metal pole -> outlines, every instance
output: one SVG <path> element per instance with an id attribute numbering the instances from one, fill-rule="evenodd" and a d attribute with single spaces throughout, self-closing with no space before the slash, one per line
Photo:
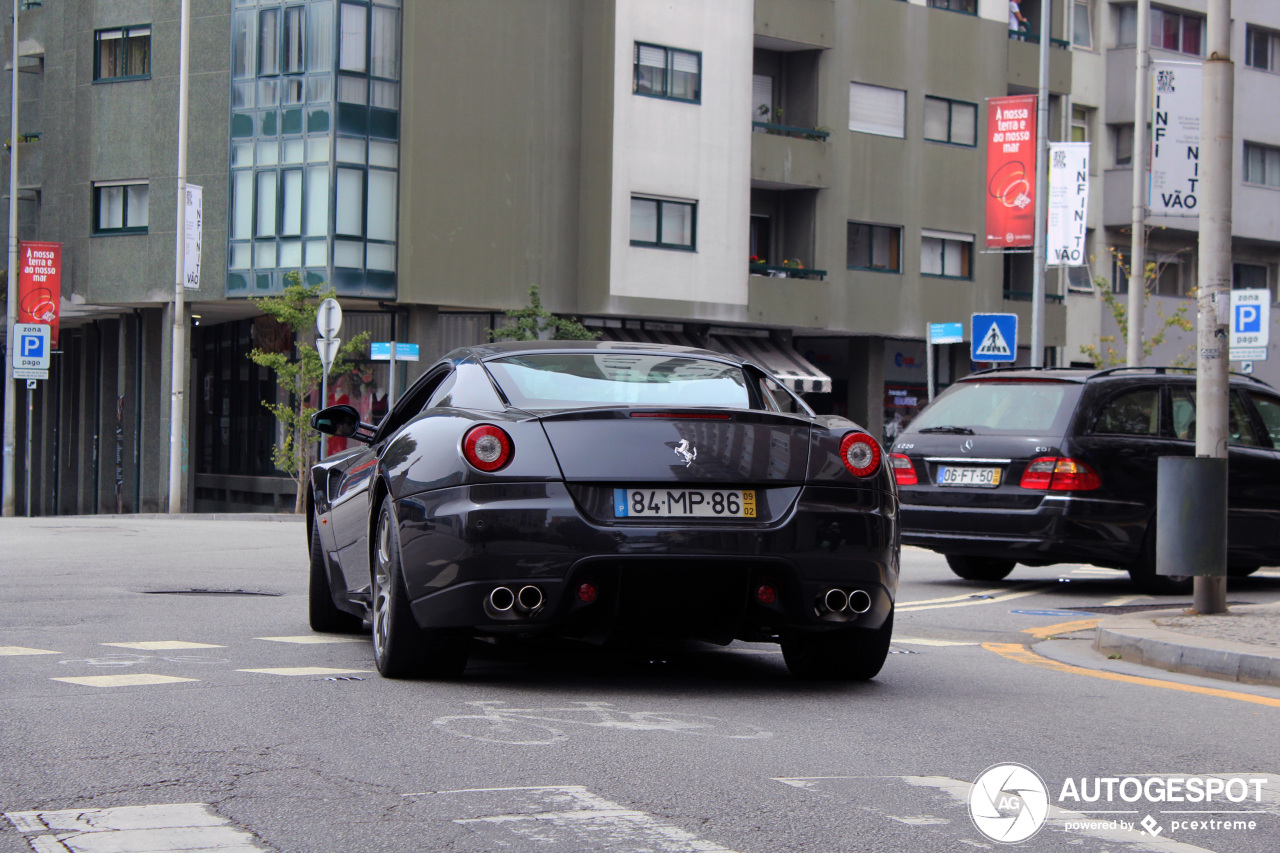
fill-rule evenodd
<path id="1" fill-rule="evenodd" d="M 1230 0 L 1209 0 L 1207 27 L 1207 57 L 1203 65 L 1200 159 L 1202 169 L 1199 250 L 1196 420 L 1196 456 L 1227 459 L 1229 390 L 1226 304 L 1231 285 L 1232 211 L 1232 172 L 1234 65 L 1230 57 Z M 1226 577 L 1195 576 L 1194 580 L 1193 607 L 1200 614 L 1226 613 Z M 1225 531 L 1220 544 L 1220 565 L 1225 565 L 1226 540 Z"/>
<path id="2" fill-rule="evenodd" d="M 926 321 L 925 337 L 926 353 L 927 387 L 928 401 L 931 403 L 935 395 L 935 365 L 933 344 L 931 340 L 931 324 Z"/>
<path id="3" fill-rule="evenodd" d="M 1047 227 L 1046 217 L 1047 203 L 1047 151 L 1049 118 L 1048 101 L 1049 49 L 1051 37 L 1051 3 L 1043 3 L 1041 7 L 1037 112 L 1037 133 L 1035 167 L 1035 216 L 1033 244 L 1033 276 L 1031 322 L 1031 366 L 1043 367 L 1044 355 L 1044 317 Z"/>
<path id="4" fill-rule="evenodd" d="M 1149 189 L 1148 166 L 1148 141 L 1147 130 L 1149 89 L 1150 0 L 1139 0 L 1137 10 L 1134 123 L 1132 160 L 1132 233 L 1127 303 L 1126 364 L 1139 367 L 1144 361 L 1143 345 L 1144 327 L 1143 319 L 1146 290 L 1146 211 Z"/>
<path id="5" fill-rule="evenodd" d="M 173 304 L 169 465 L 168 476 L 168 511 L 174 515 L 182 510 L 182 472 L 184 424 L 185 348 L 184 266 L 185 262 L 185 192 L 187 180 L 187 133 L 189 74 L 190 0 L 181 0 L 179 68 L 179 95 L 175 254 L 175 283 Z"/>
<path id="6" fill-rule="evenodd" d="M 396 368 L 397 324 L 397 312 L 393 309 L 391 316 L 391 336 L 389 370 L 389 381 L 387 399 L 387 414 L 394 407 L 396 398 Z"/>
<path id="7" fill-rule="evenodd" d="M 18 182 L 18 85 L 19 65 L 18 42 L 18 18 L 19 0 L 13 0 L 11 57 L 12 69 L 11 94 L 11 111 L 9 153 L 10 158 L 9 193 L 6 342 L 4 412 L 3 437 L 3 493 L 1 514 L 7 517 L 15 515 L 16 409 L 17 386 L 13 375 L 12 354 L 17 316 L 17 277 L 18 262 L 17 205 L 19 191 Z"/>
<path id="8" fill-rule="evenodd" d="M 32 515 L 31 464 L 32 442 L 33 414 L 34 395 L 32 390 L 29 386 L 26 390 L 27 405 L 26 410 L 26 424 L 24 456 L 25 487 L 24 496 L 25 514 L 29 519 Z"/>

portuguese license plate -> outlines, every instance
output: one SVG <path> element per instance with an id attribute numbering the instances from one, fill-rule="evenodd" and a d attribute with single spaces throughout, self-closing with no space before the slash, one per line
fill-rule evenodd
<path id="1" fill-rule="evenodd" d="M 937 486 L 967 486 L 993 488 L 1000 486 L 1002 469 L 998 467 L 940 466 L 937 472 Z"/>
<path id="2" fill-rule="evenodd" d="M 614 490 L 615 518 L 670 518 L 693 517 L 729 518 L 756 518 L 756 494 L 754 490 L 629 488 Z"/>

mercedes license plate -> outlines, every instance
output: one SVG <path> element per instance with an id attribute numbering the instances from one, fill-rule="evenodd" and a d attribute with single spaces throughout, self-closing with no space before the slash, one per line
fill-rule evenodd
<path id="1" fill-rule="evenodd" d="M 937 486 L 968 486 L 994 488 L 1000 485 L 1002 469 L 998 467 L 975 467 L 939 466 L 937 473 Z"/>
<path id="2" fill-rule="evenodd" d="M 647 517 L 662 518 L 695 517 L 728 518 L 756 518 L 756 496 L 753 490 L 632 488 L 614 490 L 615 518 Z"/>

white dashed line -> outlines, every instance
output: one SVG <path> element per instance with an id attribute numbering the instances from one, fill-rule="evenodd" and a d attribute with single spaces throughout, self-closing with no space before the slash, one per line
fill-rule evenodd
<path id="1" fill-rule="evenodd" d="M 30 648 L 14 646 L 0 646 L 0 656 L 19 656 L 34 655 L 57 654 L 63 654 L 62 652 Z"/>
<path id="2" fill-rule="evenodd" d="M 334 675 L 368 673 L 373 671 L 362 669 L 349 669 L 318 667 L 287 667 L 279 668 L 238 669 L 237 672 L 257 673 L 288 676 Z"/>
<path id="3" fill-rule="evenodd" d="M 912 612 L 924 610 L 951 608 L 989 604 L 997 604 L 1040 593 L 1051 587 L 1048 585 L 1037 585 L 1036 587 L 1020 591 L 997 595 L 987 598 L 978 598 L 972 596 L 985 595 L 985 593 L 977 593 L 964 597 L 969 600 L 953 601 L 949 603 L 926 604 L 922 602 L 900 605 L 895 609 L 900 612 Z"/>
<path id="4" fill-rule="evenodd" d="M 99 645 L 137 650 L 155 651 L 166 650 L 198 649 L 209 648 L 226 648 L 226 646 L 182 641 L 163 640 L 159 641 L 121 642 L 104 642 Z"/>
<path id="5" fill-rule="evenodd" d="M 98 809 L 72 809 L 56 811 L 9 812 L 5 815 L 37 853 L 84 853 L 106 851 L 200 851 L 204 853 L 259 853 L 268 849 L 257 843 L 252 835 L 214 812 L 210 806 L 197 803 Z"/>
<path id="6" fill-rule="evenodd" d="M 369 643 L 368 637 L 341 637 L 326 635 L 301 635 L 293 636 L 257 637 L 257 640 L 306 645 L 317 644 L 364 643 Z"/>
<path id="7" fill-rule="evenodd" d="M 980 644 L 976 642 L 967 642 L 922 638 L 904 638 L 893 637 L 891 643 L 898 644 L 917 645 L 941 647 L 960 646 L 973 646 Z"/>
<path id="8" fill-rule="evenodd" d="M 184 682 L 195 682 L 199 680 L 179 677 L 145 673 L 131 673 L 127 674 L 114 675 L 52 678 L 52 680 L 78 685 L 94 687 L 120 687 L 165 684 Z"/>

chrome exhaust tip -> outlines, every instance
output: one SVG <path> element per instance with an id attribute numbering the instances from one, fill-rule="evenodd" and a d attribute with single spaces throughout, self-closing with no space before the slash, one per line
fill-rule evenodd
<path id="1" fill-rule="evenodd" d="M 518 609 L 524 612 L 530 612 L 535 611 L 541 607 L 544 601 L 543 593 L 539 587 L 531 585 L 526 585 L 520 589 L 516 597 L 516 604 Z"/>
<path id="2" fill-rule="evenodd" d="M 838 612 L 846 608 L 848 604 L 848 597 L 844 591 L 839 589 L 834 588 L 828 590 L 824 595 L 823 600 L 823 604 L 826 609 L 831 612 Z"/>
<path id="3" fill-rule="evenodd" d="M 869 594 L 862 590 L 852 590 L 847 597 L 847 606 L 850 611 L 856 614 L 862 614 L 867 612 L 870 608 L 872 604 L 872 600 Z"/>
<path id="4" fill-rule="evenodd" d="M 498 612 L 505 612 L 511 610 L 516 602 L 516 597 L 512 590 L 504 586 L 499 586 L 492 590 L 488 597 L 488 603 L 491 608 Z"/>

